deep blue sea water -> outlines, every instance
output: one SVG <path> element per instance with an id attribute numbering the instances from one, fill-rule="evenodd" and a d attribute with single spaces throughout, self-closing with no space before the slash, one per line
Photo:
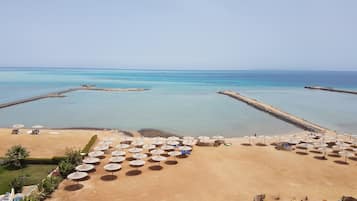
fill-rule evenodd
<path id="1" fill-rule="evenodd" d="M 41 124 L 50 127 L 104 127 L 134 130 L 145 128 L 155 128 L 173 132 L 184 135 L 213 135 L 220 134 L 228 136 L 237 136 L 256 133 L 273 135 L 300 130 L 295 127 L 233 99 L 216 93 L 217 91 L 226 89 L 235 90 L 243 94 L 275 106 L 286 111 L 340 132 L 357 132 L 357 95 L 344 94 L 309 90 L 302 88 L 307 85 L 316 85 L 355 90 L 357 89 L 357 72 L 309 71 L 255 71 L 251 70 L 239 71 L 198 71 L 132 70 L 92 69 L 14 68 L 0 69 L 0 103 L 41 94 L 80 85 L 85 83 L 94 84 L 100 87 L 125 87 L 150 88 L 147 92 L 105 92 L 83 91 L 69 93 L 66 98 L 60 98 L 46 99 L 3 109 L 0 109 L 0 127 L 8 127 L 15 123 L 22 123 L 28 126 L 35 124 Z"/>

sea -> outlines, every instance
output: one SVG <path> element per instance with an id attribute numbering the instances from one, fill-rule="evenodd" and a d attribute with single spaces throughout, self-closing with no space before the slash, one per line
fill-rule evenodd
<path id="1" fill-rule="evenodd" d="M 357 71 L 293 71 L 271 70 L 139 70 L 117 69 L 55 68 L 0 68 L 0 104 L 20 99 L 79 86 L 83 84 L 93 84 L 98 87 L 109 88 L 145 88 L 150 90 L 139 92 L 76 91 L 69 93 L 63 98 L 49 98 L 0 109 L 0 127 L 10 127 L 18 122 L 28 127 L 38 124 L 51 128 L 87 127 L 120 129 L 125 130 L 156 129 L 181 135 L 190 135 L 194 136 L 205 135 L 209 136 L 220 135 L 230 137 L 256 134 L 261 135 L 276 135 L 299 132 L 301 129 L 243 103 L 215 92 L 222 90 L 233 90 L 250 97 L 271 105 L 287 112 L 341 133 L 357 134 L 357 95 L 305 89 L 304 86 L 315 85 L 351 90 L 357 90 Z"/>

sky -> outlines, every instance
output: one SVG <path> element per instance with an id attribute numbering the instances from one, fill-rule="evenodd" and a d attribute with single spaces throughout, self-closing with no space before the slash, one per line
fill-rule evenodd
<path id="1" fill-rule="evenodd" d="M 357 0 L 193 0 L 132 0 L 128 1 L 114 0 L 0 0 L 0 67 L 73 67 L 167 69 L 233 69 L 338 70 L 357 70 Z"/>

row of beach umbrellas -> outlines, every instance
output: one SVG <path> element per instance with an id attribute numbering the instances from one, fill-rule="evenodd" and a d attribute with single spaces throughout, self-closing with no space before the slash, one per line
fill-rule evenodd
<path id="1" fill-rule="evenodd" d="M 143 151 L 145 150 L 152 155 L 151 160 L 159 163 L 168 159 L 161 154 L 167 153 L 171 157 L 176 157 L 182 154 L 182 151 L 191 151 L 192 147 L 195 143 L 195 138 L 191 137 L 185 137 L 182 139 L 174 136 L 166 138 L 159 137 L 153 138 L 151 142 L 147 143 L 142 139 L 137 139 L 130 137 L 123 136 L 121 140 L 121 143 L 115 146 L 116 150 L 111 152 L 111 158 L 108 159 L 110 163 L 106 164 L 103 168 L 107 171 L 112 173 L 121 169 L 122 167 L 120 163 L 124 162 L 126 159 L 125 155 L 129 152 L 134 160 L 130 161 L 129 165 L 137 168 L 145 165 L 144 159 L 148 158 L 148 155 Z M 67 178 L 73 180 L 77 181 L 84 178 L 88 176 L 88 172 L 95 168 L 94 164 L 96 164 L 100 161 L 99 157 L 104 156 L 106 151 L 108 151 L 113 143 L 114 138 L 108 137 L 103 139 L 96 147 L 94 147 L 93 151 L 88 153 L 88 157 L 83 159 L 83 163 L 75 168 L 76 172 L 70 174 Z"/>

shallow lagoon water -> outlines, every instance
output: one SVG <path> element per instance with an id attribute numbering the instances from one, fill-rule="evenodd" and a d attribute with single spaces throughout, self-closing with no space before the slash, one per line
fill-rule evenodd
<path id="1" fill-rule="evenodd" d="M 7 127 L 15 123 L 23 123 L 28 126 L 36 124 L 42 124 L 49 127 L 94 127 L 117 128 L 129 130 L 137 130 L 143 128 L 154 128 L 172 132 L 183 135 L 215 135 L 238 136 L 256 133 L 272 135 L 299 131 L 300 129 L 233 99 L 216 93 L 218 90 L 230 89 L 238 91 L 244 94 L 280 108 L 286 111 L 340 132 L 357 132 L 357 95 L 332 93 L 302 89 L 306 85 L 319 85 L 353 89 L 357 89 L 357 72 L 348 73 L 322 72 L 248 71 L 153 71 L 117 70 L 59 69 L 8 69 L 0 71 L 0 103 L 76 86 L 85 83 L 95 84 L 100 87 L 138 87 L 151 89 L 144 92 L 107 92 L 81 91 L 69 93 L 66 98 L 51 98 L 7 108 L 0 110 L 0 127 Z"/>

